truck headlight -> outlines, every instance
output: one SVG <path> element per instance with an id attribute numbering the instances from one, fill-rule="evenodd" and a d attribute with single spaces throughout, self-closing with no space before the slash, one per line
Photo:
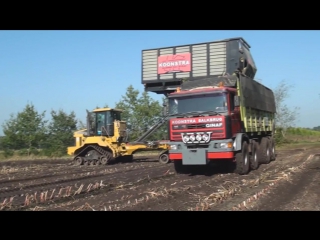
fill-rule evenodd
<path id="1" fill-rule="evenodd" d="M 177 145 L 170 145 L 170 149 L 173 150 L 177 150 Z"/>
<path id="2" fill-rule="evenodd" d="M 206 143 L 209 139 L 209 135 L 208 134 L 204 134 L 202 137 L 202 138 Z"/>
<path id="3" fill-rule="evenodd" d="M 195 135 L 191 135 L 190 138 L 191 141 L 194 142 L 196 138 Z"/>
<path id="4" fill-rule="evenodd" d="M 184 135 L 186 136 L 183 136 L 183 140 L 184 142 L 188 142 L 190 138 L 188 135 Z"/>
<path id="5" fill-rule="evenodd" d="M 220 143 L 219 146 L 221 148 L 232 148 L 233 147 L 233 143 L 232 142 L 229 142 L 225 143 Z"/>
<path id="6" fill-rule="evenodd" d="M 199 133 L 196 137 L 196 138 L 197 141 L 201 141 L 202 139 L 202 137 Z"/>

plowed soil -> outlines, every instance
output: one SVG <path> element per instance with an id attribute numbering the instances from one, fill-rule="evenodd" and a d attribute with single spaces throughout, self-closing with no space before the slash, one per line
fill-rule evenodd
<path id="1" fill-rule="evenodd" d="M 133 163 L 122 163 L 106 166 L 74 166 L 65 160 L 54 160 L 48 161 L 40 160 L 31 162 L 26 161 L 0 162 L 0 207 L 1 211 L 10 210 L 41 211 L 114 211 L 124 210 L 128 211 L 153 210 L 207 211 L 280 210 L 320 210 L 320 205 L 318 199 L 320 195 L 320 147 L 277 151 L 277 159 L 268 164 L 264 164 L 244 177 L 219 167 L 212 167 L 210 171 L 201 169 L 191 175 L 179 175 L 175 173 L 172 163 L 164 165 L 156 161 L 156 156 L 150 156 L 143 159 L 136 158 Z"/>

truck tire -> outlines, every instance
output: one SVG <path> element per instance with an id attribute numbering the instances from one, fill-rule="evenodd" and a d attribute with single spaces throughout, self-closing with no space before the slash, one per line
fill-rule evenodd
<path id="1" fill-rule="evenodd" d="M 258 142 L 254 141 L 253 140 L 252 147 L 252 151 L 250 159 L 250 168 L 253 170 L 255 170 L 259 168 L 259 164 L 258 151 L 259 146 Z"/>
<path id="2" fill-rule="evenodd" d="M 270 160 L 273 161 L 276 159 L 275 146 L 275 141 L 273 137 L 271 138 L 270 139 Z"/>
<path id="3" fill-rule="evenodd" d="M 190 169 L 189 166 L 186 166 L 182 164 L 182 160 L 175 160 L 173 161 L 174 163 L 174 168 L 176 173 L 179 174 L 187 174 L 191 171 L 188 170 Z"/>
<path id="4" fill-rule="evenodd" d="M 78 158 L 77 156 L 74 160 L 74 165 L 79 166 L 84 164 L 84 160 L 83 157 L 78 156 Z"/>
<path id="5" fill-rule="evenodd" d="M 119 162 L 126 163 L 133 162 L 133 155 L 127 155 L 118 157 L 117 158 L 116 160 Z"/>
<path id="6" fill-rule="evenodd" d="M 259 163 L 265 164 L 269 164 L 271 160 L 270 155 L 270 141 L 268 137 L 262 137 L 259 146 L 258 155 Z"/>
<path id="7" fill-rule="evenodd" d="M 160 153 L 158 158 L 160 163 L 165 164 L 166 164 L 170 163 L 169 154 L 168 155 L 168 150 L 167 150 L 160 152 Z"/>
<path id="8" fill-rule="evenodd" d="M 124 160 L 122 161 L 127 162 L 133 162 L 133 158 L 134 160 L 133 155 L 127 155 L 122 157 L 124 157 Z"/>
<path id="9" fill-rule="evenodd" d="M 250 160 L 249 156 L 248 143 L 245 141 L 243 141 L 241 151 L 237 153 L 236 153 L 235 157 L 236 163 L 236 167 L 235 172 L 241 175 L 244 175 L 248 173 L 250 169 Z"/>

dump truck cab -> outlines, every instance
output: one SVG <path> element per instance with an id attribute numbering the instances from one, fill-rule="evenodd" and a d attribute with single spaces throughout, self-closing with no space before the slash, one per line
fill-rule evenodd
<path id="1" fill-rule="evenodd" d="M 173 116 L 170 121 L 171 125 L 169 132 L 170 134 L 170 139 L 175 140 L 181 140 L 177 130 L 182 130 L 181 135 L 185 136 L 184 132 L 190 131 L 190 129 L 198 129 L 205 132 L 208 132 L 212 138 L 231 138 L 241 131 L 240 118 L 240 111 L 237 94 L 237 89 L 221 86 L 217 87 L 202 87 L 193 89 L 190 91 L 183 91 L 179 90 L 176 92 L 168 95 L 168 111 L 169 115 Z M 193 124 L 197 121 L 191 117 L 205 117 L 197 124 Z M 184 122 L 188 122 L 191 124 L 184 124 Z"/>
<path id="2" fill-rule="evenodd" d="M 221 83 L 220 86 L 212 87 L 202 87 L 189 90 L 179 90 L 168 95 L 168 109 L 169 113 L 172 117 L 169 121 L 170 148 L 169 155 L 170 160 L 182 161 L 184 165 L 204 165 L 215 159 L 232 159 L 234 154 L 233 151 L 234 141 L 237 133 L 241 132 L 240 115 L 240 110 L 237 102 L 237 92 L 235 88 L 224 87 Z"/>

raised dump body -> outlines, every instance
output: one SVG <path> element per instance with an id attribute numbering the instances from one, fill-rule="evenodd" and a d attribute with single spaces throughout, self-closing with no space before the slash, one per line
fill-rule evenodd
<path id="1" fill-rule="evenodd" d="M 200 80 L 204 78 L 210 78 L 227 74 L 231 75 L 238 69 L 245 69 L 244 73 L 253 79 L 257 70 L 253 59 L 249 51 L 250 47 L 248 43 L 244 39 L 240 38 L 233 38 L 217 41 L 169 47 L 152 49 L 142 50 L 142 83 L 145 87 L 145 90 L 161 94 L 166 94 L 175 91 L 181 84 L 185 80 Z"/>

